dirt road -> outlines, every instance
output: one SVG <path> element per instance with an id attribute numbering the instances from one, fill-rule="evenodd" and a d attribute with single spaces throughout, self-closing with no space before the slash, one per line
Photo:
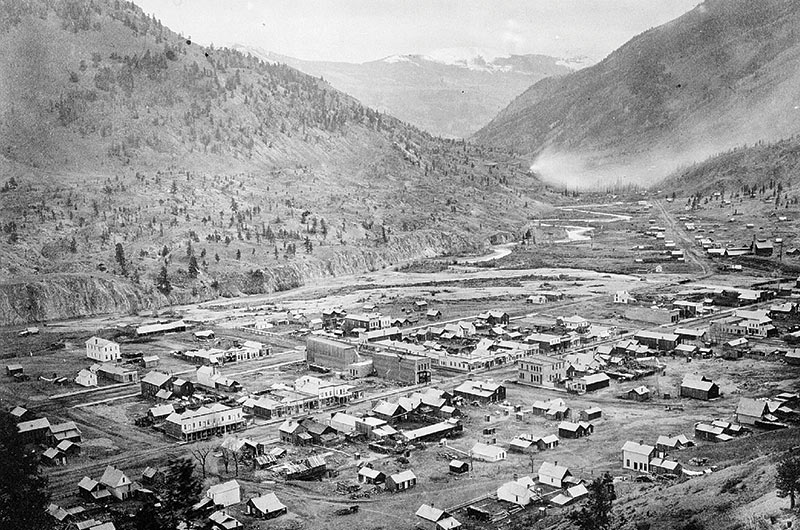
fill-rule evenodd
<path id="1" fill-rule="evenodd" d="M 675 219 L 666 209 L 660 200 L 652 201 L 656 206 L 669 231 L 672 233 L 673 237 L 681 242 L 686 260 L 692 263 L 699 268 L 702 272 L 703 277 L 710 275 L 713 272 L 706 259 L 696 247 L 694 238 L 685 231 Z"/>

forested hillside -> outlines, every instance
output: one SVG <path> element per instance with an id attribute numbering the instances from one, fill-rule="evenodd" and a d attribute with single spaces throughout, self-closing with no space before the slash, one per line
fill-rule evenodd
<path id="1" fill-rule="evenodd" d="M 131 3 L 112 0 L 5 0 L 0 3 L 0 42 L 6 52 L 0 58 L 0 135 L 4 192 L 0 194 L 4 243 L 0 258 L 0 315 L 11 321 L 70 315 L 75 311 L 37 307 L 36 288 L 65 308 L 63 291 L 85 292 L 68 302 L 91 313 L 101 297 L 103 309 L 136 307 L 289 287 L 317 277 L 362 271 L 413 258 L 483 247 L 489 237 L 511 233 L 539 204 L 543 187 L 513 158 L 500 151 L 434 138 L 392 117 L 369 109 L 323 82 L 284 65 L 272 65 L 232 50 L 201 47 L 174 33 Z M 107 283 L 108 296 L 92 298 L 97 279 Z"/>

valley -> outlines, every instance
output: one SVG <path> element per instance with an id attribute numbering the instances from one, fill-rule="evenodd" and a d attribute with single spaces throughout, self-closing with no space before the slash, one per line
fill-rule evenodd
<path id="1" fill-rule="evenodd" d="M 291 6 L 251 3 L 229 9 L 197 38 L 124 0 L 0 0 L 0 166 L 0 526 L 12 530 L 366 529 L 483 530 L 784 530 L 798 525 L 800 410 L 800 151 L 797 140 L 798 4 L 787 0 L 706 0 L 676 19 L 633 35 L 649 8 L 643 0 L 621 30 L 609 1 L 590 28 L 549 6 L 497 4 L 478 29 L 463 30 L 476 4 L 443 11 L 440 2 L 425 3 L 449 28 L 440 35 L 403 35 L 401 20 L 436 22 L 403 4 L 353 15 L 330 47 L 353 47 L 361 31 L 440 43 L 496 38 L 503 53 L 448 48 L 427 54 L 406 51 L 364 63 L 299 59 L 264 51 L 255 35 L 305 35 L 309 47 L 327 41 L 347 6 L 335 4 L 322 29 L 298 25 Z M 616 30 L 631 40 L 589 67 L 559 55 L 516 52 L 547 40 L 604 40 Z M 371 16 L 393 14 L 391 29 L 359 26 Z M 186 14 L 186 29 L 199 22 L 180 1 L 157 8 Z M 229 46 L 213 46 L 209 34 L 225 30 Z M 539 16 L 554 27 L 534 33 Z"/>

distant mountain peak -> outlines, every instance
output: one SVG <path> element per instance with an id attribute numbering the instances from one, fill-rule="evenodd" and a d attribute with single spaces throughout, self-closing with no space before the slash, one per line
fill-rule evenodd
<path id="1" fill-rule="evenodd" d="M 232 44 L 232 49 L 261 58 L 266 62 L 286 64 L 315 77 L 321 77 L 338 89 L 352 95 L 372 108 L 387 112 L 438 136 L 462 138 L 471 134 L 484 125 L 501 109 L 530 86 L 545 77 L 564 75 L 576 70 L 565 59 L 543 55 L 506 55 L 495 50 L 475 48 L 448 48 L 434 51 L 428 54 L 396 54 L 363 63 L 301 60 L 266 51 L 250 45 Z"/>

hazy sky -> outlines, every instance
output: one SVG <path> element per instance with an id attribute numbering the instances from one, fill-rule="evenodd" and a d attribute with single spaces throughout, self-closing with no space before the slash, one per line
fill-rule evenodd
<path id="1" fill-rule="evenodd" d="M 679 16 L 699 4 L 696 0 L 133 0 L 144 10 L 155 15 L 164 24 L 201 44 L 229 45 L 239 43 L 302 59 L 362 62 L 396 54 L 424 54 L 445 48 L 478 48 L 504 53 L 539 53 L 561 57 L 586 55 L 599 60 L 635 35 Z"/>

